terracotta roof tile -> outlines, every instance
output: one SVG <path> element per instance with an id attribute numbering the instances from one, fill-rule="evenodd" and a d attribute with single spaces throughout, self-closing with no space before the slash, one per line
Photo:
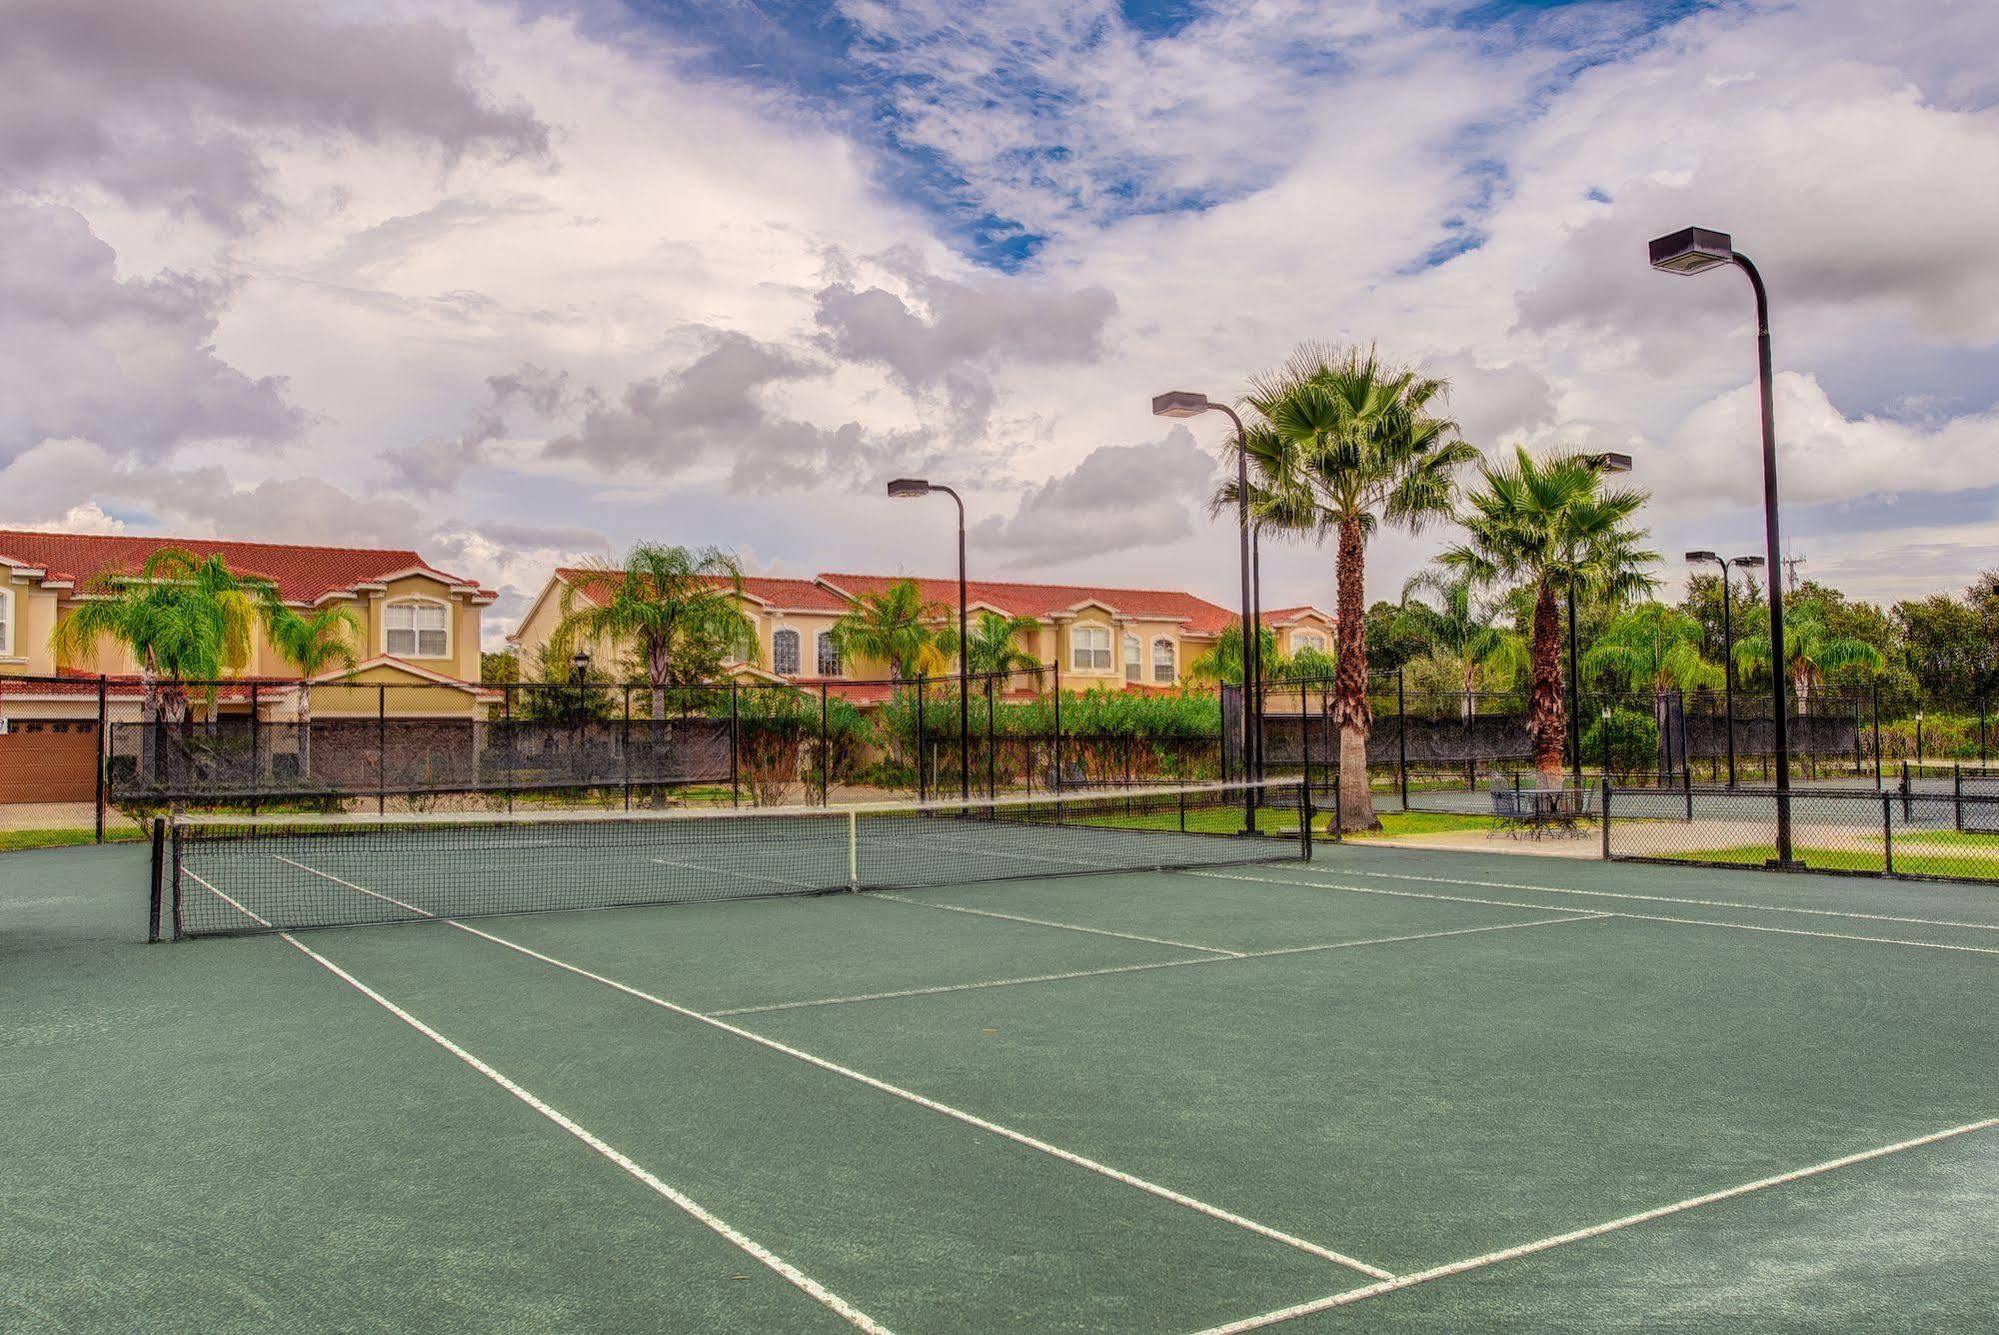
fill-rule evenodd
<path id="1" fill-rule="evenodd" d="M 145 537 L 0 530 L 0 560 L 45 570 L 47 580 L 67 580 L 80 588 L 101 573 L 137 573 L 152 554 L 164 547 L 181 547 L 199 557 L 220 555 L 234 573 L 270 578 L 288 602 L 311 602 L 324 595 L 411 569 L 424 569 L 460 586 L 471 582 L 435 569 L 414 550 L 349 548 L 161 537 Z"/>

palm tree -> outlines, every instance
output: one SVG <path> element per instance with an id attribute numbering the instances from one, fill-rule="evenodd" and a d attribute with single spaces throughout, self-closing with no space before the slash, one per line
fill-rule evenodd
<path id="1" fill-rule="evenodd" d="M 50 642 L 58 660 L 87 665 L 94 662 L 100 642 L 107 639 L 124 647 L 139 666 L 146 722 L 183 723 L 187 715 L 186 682 L 211 682 L 250 661 L 256 604 L 265 584 L 236 577 L 219 556 L 199 558 L 182 548 L 162 547 L 150 555 L 137 575 L 103 572 L 86 585 L 93 597 L 81 600 L 55 629 Z"/>
<path id="2" fill-rule="evenodd" d="M 741 610 L 744 576 L 734 556 L 719 549 L 639 543 L 627 553 L 622 566 L 592 565 L 570 580 L 562 595 L 561 618 L 551 639 L 561 657 L 571 645 L 604 642 L 632 647 L 650 685 L 650 717 L 657 722 L 665 718 L 667 689 L 680 681 L 708 676 L 717 662 L 731 653 L 745 663 L 755 661 L 758 651 L 755 625 Z"/>
<path id="3" fill-rule="evenodd" d="M 284 604 L 271 587 L 262 601 L 261 613 L 268 640 L 278 656 L 297 667 L 304 681 L 299 685 L 296 712 L 299 735 L 299 763 L 301 777 L 311 773 L 311 713 L 313 681 L 334 664 L 351 669 L 357 660 L 352 646 L 362 633 L 360 622 L 351 609 L 336 604 L 302 613 Z"/>
<path id="4" fill-rule="evenodd" d="M 1365 776 L 1370 724 L 1365 623 L 1365 543 L 1383 523 L 1412 532 L 1450 513 L 1456 495 L 1455 472 L 1479 454 L 1459 437 L 1458 423 L 1438 414 L 1448 382 L 1384 364 L 1373 348 L 1334 350 L 1307 344 L 1275 373 L 1256 378 L 1246 399 L 1258 422 L 1244 437 L 1255 475 L 1250 500 L 1254 519 L 1262 528 L 1336 538 L 1336 684 L 1332 716 L 1340 731 L 1340 825 L 1348 830 L 1379 827 Z M 1233 503 L 1235 485 L 1229 482 L 1215 500 Z"/>
<path id="5" fill-rule="evenodd" d="M 1431 658 L 1449 667 L 1460 682 L 1460 716 L 1468 721 L 1476 716 L 1477 692 L 1482 673 L 1511 681 L 1526 664 L 1526 642 L 1502 621 L 1499 607 L 1479 598 L 1476 582 L 1464 574 L 1434 568 L 1425 570 L 1406 581 L 1402 593 L 1403 605 L 1396 618 L 1397 633 L 1409 632 L 1428 648 Z M 1414 596 L 1426 592 L 1436 596 L 1435 606 Z"/>
<path id="6" fill-rule="evenodd" d="M 1441 553 L 1439 563 L 1484 587 L 1519 580 L 1533 591 L 1529 652 L 1531 683 L 1528 726 L 1537 769 L 1550 780 L 1561 774 L 1567 721 L 1563 693 L 1560 599 L 1566 593 L 1599 597 L 1615 604 L 1649 592 L 1657 583 L 1642 571 L 1659 556 L 1640 545 L 1648 533 L 1631 525 L 1632 518 L 1649 496 L 1644 491 L 1606 488 L 1598 464 L 1588 455 L 1564 451 L 1539 460 L 1519 446 L 1511 463 L 1481 463 L 1482 486 L 1468 497 L 1462 520 L 1468 540 Z"/>
<path id="7" fill-rule="evenodd" d="M 1039 659 L 1020 647 L 1021 639 L 1038 631 L 1040 623 L 1031 616 L 1008 616 L 988 610 L 980 613 L 970 632 L 967 661 L 970 672 L 997 675 L 1040 668 Z M 956 630 L 946 630 L 936 637 L 939 647 L 947 654 L 956 653 Z"/>
<path id="8" fill-rule="evenodd" d="M 1723 675 L 1719 666 L 1706 660 L 1701 652 L 1703 630 L 1698 620 L 1687 613 L 1656 601 L 1648 601 L 1619 614 L 1592 647 L 1582 657 L 1581 666 L 1595 677 L 1615 672 L 1635 687 L 1648 685 L 1656 694 L 1676 690 L 1683 692 L 1721 685 Z"/>
<path id="9" fill-rule="evenodd" d="M 926 601 L 914 579 L 901 579 L 878 593 L 865 593 L 855 596 L 854 605 L 835 622 L 830 633 L 843 658 L 884 660 L 897 680 L 907 678 L 912 672 L 942 667 L 955 648 L 955 635 L 940 634 L 935 624 L 950 611 L 944 604 Z"/>
<path id="10" fill-rule="evenodd" d="M 1828 626 L 1823 606 L 1808 599 L 1784 608 L 1786 652 L 1794 697 L 1801 709 L 1826 671 L 1858 663 L 1878 672 L 1886 661 L 1876 647 L 1862 640 L 1832 635 Z M 1746 669 L 1768 669 L 1772 652 L 1768 635 L 1752 635 L 1735 641 L 1735 656 L 1739 667 Z"/>
<path id="11" fill-rule="evenodd" d="M 1241 624 L 1238 620 L 1220 632 L 1214 643 L 1193 660 L 1186 669 L 1187 678 L 1194 683 L 1242 686 L 1245 672 Z M 1259 633 L 1258 646 L 1266 680 L 1278 680 L 1289 674 L 1276 651 L 1276 634 L 1266 627 Z"/>

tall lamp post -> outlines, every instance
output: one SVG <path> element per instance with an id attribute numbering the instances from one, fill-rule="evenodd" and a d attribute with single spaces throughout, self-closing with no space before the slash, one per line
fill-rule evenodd
<path id="1" fill-rule="evenodd" d="M 1760 273 L 1748 257 L 1734 250 L 1730 234 L 1701 228 L 1687 228 L 1649 242 L 1650 266 L 1665 273 L 1693 275 L 1731 264 L 1743 270 L 1752 288 L 1756 307 L 1767 563 L 1773 577 L 1768 582 L 1774 737 L 1776 757 L 1777 823 L 1774 867 L 1794 868 L 1798 865 L 1793 856 L 1789 737 L 1785 697 L 1785 652 L 1781 582 L 1774 577 L 1781 559 L 1772 359 L 1767 292 Z"/>
<path id="2" fill-rule="evenodd" d="M 909 498 L 926 496 L 934 492 L 949 495 L 957 506 L 958 524 L 958 621 L 959 647 L 961 799 L 969 800 L 969 658 L 966 535 L 965 509 L 961 496 L 950 487 L 920 479 L 891 480 L 887 485 L 887 495 L 893 498 Z"/>
<path id="3" fill-rule="evenodd" d="M 1734 680 L 1730 572 L 1731 568 L 1754 569 L 1764 567 L 1764 557 L 1750 555 L 1734 558 L 1722 558 L 1712 550 L 1687 551 L 1685 558 L 1689 564 L 1712 563 L 1719 567 L 1721 581 L 1724 645 L 1724 665 L 1725 717 L 1727 732 L 1726 750 L 1728 773 L 1728 787 L 1733 790 L 1737 785 L 1736 726 L 1734 704 Z"/>
<path id="4" fill-rule="evenodd" d="M 1579 691 L 1579 655 L 1575 582 L 1572 574 L 1566 588 L 1568 644 L 1567 648 L 1568 668 L 1567 677 L 1569 746 L 1571 761 L 1572 782 L 1578 790 L 1582 784 L 1582 768 Z M 1599 474 L 1623 474 L 1632 471 L 1632 456 L 1612 451 L 1585 456 L 1585 461 Z"/>
<path id="5" fill-rule="evenodd" d="M 1185 391 L 1171 391 L 1152 398 L 1153 415 L 1184 420 L 1211 410 L 1225 414 L 1235 426 L 1238 470 L 1238 505 L 1241 614 L 1244 668 L 1244 754 L 1246 763 L 1251 753 L 1250 739 L 1253 714 L 1250 705 L 1260 678 L 1260 627 L 1253 624 L 1249 493 L 1246 436 L 1240 417 L 1225 404 L 1213 402 L 1204 394 Z M 1256 789 L 1244 789 L 1245 833 L 1255 832 Z"/>

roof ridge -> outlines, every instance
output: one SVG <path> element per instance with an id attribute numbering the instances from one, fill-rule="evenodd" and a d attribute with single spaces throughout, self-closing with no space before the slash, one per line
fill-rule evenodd
<path id="1" fill-rule="evenodd" d="M 1086 591 L 1110 589 L 1125 593 L 1162 594 L 1188 597 L 1211 601 L 1189 590 L 1110 584 L 1079 584 L 1061 581 L 998 580 L 981 577 L 970 577 L 968 583 L 1017 588 L 1059 588 Z M 956 583 L 956 576 L 881 575 L 858 572 L 821 572 L 817 579 L 834 580 L 855 578 L 896 580 L 909 579 L 923 582 Z"/>
<path id="2" fill-rule="evenodd" d="M 105 540 L 135 542 L 151 542 L 161 546 L 180 544 L 210 544 L 304 551 L 326 551 L 390 555 L 412 555 L 429 568 L 436 569 L 413 547 L 350 546 L 334 544 L 290 543 L 261 540 L 164 535 L 85 533 L 51 530 L 0 528 L 0 538 L 16 536 L 81 540 Z"/>

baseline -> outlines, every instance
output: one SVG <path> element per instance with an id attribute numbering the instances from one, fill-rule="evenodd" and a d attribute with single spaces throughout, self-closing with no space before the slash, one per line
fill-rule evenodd
<path id="1" fill-rule="evenodd" d="M 1830 940 L 1863 942 L 1964 953 L 1999 956 L 1999 947 L 1985 947 L 1779 927 L 1701 919 L 1605 910 L 1602 916 L 1630 920 L 1669 923 Z M 1326 891 L 1425 899 L 1527 909 L 1549 909 L 1551 905 L 1362 886 L 1213 871 L 1186 871 L 1179 874 L 1297 886 Z"/>

